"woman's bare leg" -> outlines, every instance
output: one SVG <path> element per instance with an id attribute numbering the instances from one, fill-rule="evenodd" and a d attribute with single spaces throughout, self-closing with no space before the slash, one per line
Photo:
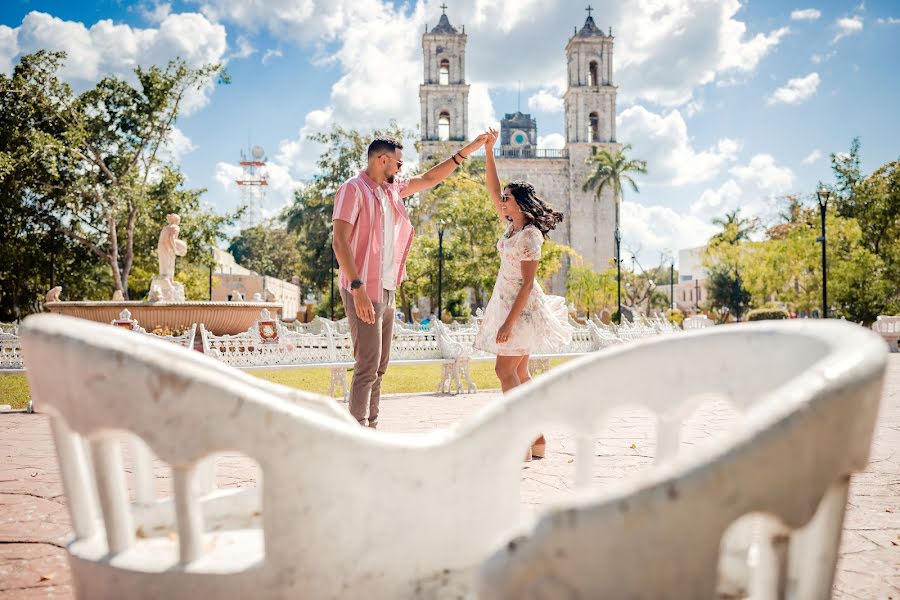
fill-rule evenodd
<path id="1" fill-rule="evenodd" d="M 525 383 L 531 380 L 529 369 L 529 355 L 523 355 L 516 369 L 520 385 Z M 542 458 L 545 456 L 546 440 L 542 434 L 533 444 L 531 450 L 533 457 Z"/>
<path id="2" fill-rule="evenodd" d="M 517 373 L 517 368 L 521 358 L 520 356 L 497 356 L 495 364 L 495 372 L 501 383 L 501 390 L 505 393 L 521 384 Z"/>
<path id="3" fill-rule="evenodd" d="M 520 385 L 525 383 L 531 380 L 531 376 L 529 370 L 529 355 L 522 356 L 520 361 L 516 368 L 517 374 L 519 379 Z"/>

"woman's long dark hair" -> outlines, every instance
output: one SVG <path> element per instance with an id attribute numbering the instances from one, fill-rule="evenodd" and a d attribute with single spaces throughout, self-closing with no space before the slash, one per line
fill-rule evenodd
<path id="1" fill-rule="evenodd" d="M 530 183 L 523 181 L 513 181 L 508 184 L 507 188 L 524 214 L 526 221 L 526 225 L 530 224 L 535 226 L 545 236 L 563 220 L 563 213 L 554 210 L 536 194 L 536 190 Z"/>

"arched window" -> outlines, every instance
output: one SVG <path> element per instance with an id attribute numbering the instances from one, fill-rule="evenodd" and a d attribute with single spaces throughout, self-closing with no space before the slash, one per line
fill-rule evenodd
<path id="1" fill-rule="evenodd" d="M 448 141 L 450 138 L 450 116 L 448 112 L 445 111 L 440 113 L 438 123 L 438 139 L 441 141 Z"/>
<path id="2" fill-rule="evenodd" d="M 599 86 L 598 71 L 598 64 L 596 61 L 592 61 L 589 63 L 588 84 L 590 86 Z"/>
<path id="3" fill-rule="evenodd" d="M 599 122 L 599 117 L 596 112 L 592 112 L 589 116 L 589 142 L 597 142 L 601 141 L 600 139 Z"/>
<path id="4" fill-rule="evenodd" d="M 450 64 L 448 59 L 444 59 L 440 61 L 439 74 L 439 84 L 444 85 L 449 85 L 449 72 Z"/>

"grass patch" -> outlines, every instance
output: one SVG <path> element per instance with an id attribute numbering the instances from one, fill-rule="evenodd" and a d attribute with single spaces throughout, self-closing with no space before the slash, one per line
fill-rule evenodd
<path id="1" fill-rule="evenodd" d="M 409 393 L 435 393 L 441 374 L 441 364 L 428 364 L 426 365 L 400 365 L 390 366 L 382 383 L 382 394 Z M 272 382 L 321 394 L 327 394 L 330 383 L 330 369 L 286 369 L 284 370 L 266 370 L 248 371 L 250 374 Z M 500 389 L 500 383 L 494 371 L 494 361 L 471 362 L 470 371 L 472 379 L 479 390 Z M 551 366 L 559 365 L 571 359 L 552 359 Z M 348 386 L 352 381 L 352 370 L 348 375 Z"/>
<path id="2" fill-rule="evenodd" d="M 14 409 L 26 409 L 30 396 L 26 376 L 23 374 L 4 374 L 0 376 L 0 404 L 9 404 Z"/>
<path id="3" fill-rule="evenodd" d="M 382 394 L 402 393 L 434 393 L 440 380 L 441 364 L 429 364 L 427 365 L 397 365 L 389 367 L 382 384 Z M 255 370 L 247 371 L 251 375 L 290 387 L 327 395 L 330 382 L 330 369 L 313 369 Z M 14 410 L 26 408 L 30 395 L 25 374 L 0 375 L 0 404 L 10 404 Z M 495 374 L 493 361 L 472 362 L 470 370 L 473 381 L 479 390 L 500 389 L 500 384 Z M 553 359 L 550 364 L 554 366 L 564 363 L 567 359 Z M 348 377 L 348 385 L 352 380 L 352 371 Z"/>

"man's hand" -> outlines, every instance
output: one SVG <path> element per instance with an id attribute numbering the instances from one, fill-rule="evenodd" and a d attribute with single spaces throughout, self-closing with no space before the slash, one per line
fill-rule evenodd
<path id="1" fill-rule="evenodd" d="M 373 303 L 366 292 L 365 287 L 361 286 L 351 292 L 353 296 L 355 311 L 358 318 L 364 322 L 370 324 L 375 324 L 375 315 Z"/>

